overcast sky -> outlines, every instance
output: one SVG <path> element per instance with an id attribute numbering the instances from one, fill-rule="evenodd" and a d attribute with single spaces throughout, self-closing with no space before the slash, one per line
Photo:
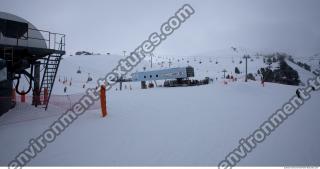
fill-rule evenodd
<path id="1" fill-rule="evenodd" d="M 280 51 L 299 56 L 311 55 L 320 52 L 320 0 L 314 0 L 194 0 L 187 1 L 175 0 L 72 0 L 0 0 L 0 11 L 6 12 L 17 15 L 26 19 L 32 23 L 38 28 L 66 34 L 67 38 L 67 54 L 80 50 L 85 50 L 103 53 L 109 52 L 121 54 L 123 50 L 132 51 L 146 39 L 153 32 L 159 32 L 161 24 L 169 19 L 183 4 L 188 3 L 195 9 L 195 14 L 188 20 L 162 44 L 156 49 L 155 54 L 186 55 L 201 54 L 223 49 L 228 49 L 232 46 L 241 47 L 259 51 Z"/>

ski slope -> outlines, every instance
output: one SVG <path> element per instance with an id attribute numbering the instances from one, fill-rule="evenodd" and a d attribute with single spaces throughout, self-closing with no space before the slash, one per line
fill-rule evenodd
<path id="1" fill-rule="evenodd" d="M 296 87 L 267 83 L 265 88 L 255 82 L 245 83 L 241 82 L 224 85 L 218 82 L 207 86 L 184 88 L 157 88 L 149 90 L 139 90 L 118 92 L 112 91 L 108 93 L 108 110 L 109 114 L 107 118 L 100 118 L 100 109 L 88 111 L 75 122 L 61 135 L 32 161 L 29 165 L 52 166 L 76 165 L 97 166 L 103 165 L 110 166 L 125 166 L 129 165 L 142 166 L 146 165 L 173 166 L 179 165 L 206 166 L 217 165 L 238 143 L 239 139 L 248 135 L 281 106 L 283 102 L 295 93 Z M 319 109 L 318 101 L 320 97 L 319 93 L 314 93 L 311 100 L 279 128 L 245 159 L 239 165 L 319 165 L 320 141 L 318 133 L 320 129 L 318 122 L 320 115 L 315 110 Z M 58 117 L 57 113 L 64 113 L 59 109 L 50 107 L 49 112 L 42 112 L 49 115 L 45 118 L 22 121 L 10 124 L 0 125 L 0 132 L 3 137 L 0 141 L 1 149 L 0 165 L 5 165 L 20 151 L 26 147 L 30 138 L 35 138 L 53 122 Z M 12 116 L 18 117 L 27 115 L 38 117 L 39 113 L 34 112 L 35 108 L 28 105 L 22 104 L 19 112 L 15 109 L 1 117 L 1 123 L 8 120 Z"/>
<path id="2" fill-rule="evenodd" d="M 104 77 L 116 67 L 120 59 L 125 57 L 118 55 L 79 55 L 77 56 L 69 56 L 63 59 L 61 62 L 53 90 L 53 95 L 65 95 L 76 94 L 85 92 L 87 88 L 95 88 L 97 85 L 97 78 Z M 152 58 L 152 69 L 151 66 L 151 57 L 147 56 L 137 67 L 127 74 L 126 78 L 130 78 L 132 73 L 139 71 L 144 71 L 145 66 L 146 71 L 164 69 L 168 68 L 192 66 L 195 70 L 195 75 L 194 79 L 203 79 L 207 77 L 220 80 L 224 77 L 223 69 L 227 71 L 226 74 L 232 75 L 240 79 L 244 79 L 245 75 L 245 61 L 242 57 L 243 55 L 229 51 L 225 51 L 222 55 L 222 53 L 210 56 L 178 56 L 174 57 L 164 56 L 156 56 Z M 253 56 L 251 59 L 248 59 L 248 73 L 256 74 L 258 69 L 266 66 L 260 57 Z M 126 85 L 131 86 L 135 89 L 140 89 L 140 83 L 133 82 Z M 237 66 L 242 73 L 237 76 L 234 72 Z M 89 75 L 94 80 L 87 82 Z M 116 90 L 120 86 L 115 86 L 112 90 Z M 68 87 L 66 93 L 64 93 L 64 87 Z M 80 67 L 81 74 L 76 73 Z M 67 83 L 63 84 L 63 80 L 67 80 Z M 164 83 L 161 80 L 159 84 Z M 259 80 L 260 76 L 255 79 Z"/>
<path id="3" fill-rule="evenodd" d="M 139 84 L 131 83 L 133 90 L 125 90 L 121 91 L 113 89 L 107 92 L 107 100 L 108 114 L 107 118 L 101 118 L 99 107 L 95 107 L 87 111 L 42 152 L 28 164 L 32 166 L 216 166 L 231 151 L 238 146 L 239 139 L 248 136 L 264 121 L 294 95 L 297 87 L 270 83 L 266 83 L 264 88 L 258 81 L 243 82 L 243 75 L 239 74 L 240 81 L 223 84 L 222 70 L 226 69 L 229 73 L 234 72 L 234 67 L 238 66 L 240 71 L 244 72 L 244 61 L 240 65 L 241 56 L 202 56 L 169 58 L 163 57 L 153 58 L 154 64 L 153 69 L 160 69 L 162 60 L 166 63 L 162 68 L 169 67 L 169 59 L 172 63 L 171 67 L 190 65 L 195 67 L 196 78 L 209 77 L 218 79 L 211 84 L 204 86 L 173 88 L 156 88 L 144 90 L 139 88 Z M 314 92 L 311 99 L 245 158 L 238 165 L 243 166 L 300 166 L 320 165 L 320 147 L 319 124 L 320 114 L 318 113 L 320 96 L 319 92 Z M 66 111 L 66 107 L 50 104 L 47 112 L 24 103 L 18 103 L 17 107 L 0 117 L 0 148 L 1 152 L 0 165 L 5 166 L 20 152 L 28 146 L 29 139 L 37 137 L 55 121 L 60 115 Z M 103 76 L 114 68 L 121 56 L 115 55 L 96 55 L 92 56 L 72 56 L 63 58 L 53 93 L 54 96 L 82 94 L 85 90 L 82 86 L 85 82 L 86 87 L 95 87 L 97 77 Z M 256 73 L 257 69 L 265 66 L 260 58 L 253 57 L 253 61 L 248 61 L 249 73 Z M 59 76 L 63 78 L 72 79 L 72 85 L 68 87 L 67 93 L 62 92 L 65 85 L 58 81 Z M 150 71 L 149 56 L 133 71 L 142 71 L 144 66 Z M 93 78 L 92 82 L 86 83 L 89 72 Z M 306 75 L 301 69 L 297 69 L 301 77 Z M 76 73 L 80 65 L 81 74 Z"/>

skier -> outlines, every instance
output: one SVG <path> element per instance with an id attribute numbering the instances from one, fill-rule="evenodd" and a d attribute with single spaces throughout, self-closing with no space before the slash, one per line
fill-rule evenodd
<path id="1" fill-rule="evenodd" d="M 265 82 L 263 77 L 261 77 L 261 83 L 264 88 L 264 82 Z"/>
<path id="2" fill-rule="evenodd" d="M 66 93 L 67 89 L 66 85 L 64 88 L 64 93 Z"/>

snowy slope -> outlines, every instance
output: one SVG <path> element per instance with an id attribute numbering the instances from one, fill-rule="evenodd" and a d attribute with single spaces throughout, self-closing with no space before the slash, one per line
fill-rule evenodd
<path id="1" fill-rule="evenodd" d="M 80 55 L 76 56 L 69 56 L 63 59 L 61 62 L 53 90 L 53 94 L 70 94 L 81 93 L 85 92 L 86 88 L 93 88 L 97 86 L 97 79 L 104 76 L 117 66 L 119 60 L 125 56 L 118 55 Z M 87 80 L 89 76 L 93 78 L 93 80 L 87 83 Z M 67 86 L 67 93 L 64 93 L 64 87 Z M 80 67 L 81 74 L 76 73 Z M 66 84 L 62 84 L 64 80 L 68 80 Z M 138 65 L 137 69 L 140 67 Z M 71 86 L 69 85 L 71 81 Z M 85 85 L 85 88 L 82 86 Z M 60 78 L 60 83 L 59 81 Z"/>
<path id="2" fill-rule="evenodd" d="M 104 77 L 108 73 L 114 68 L 116 67 L 119 59 L 123 58 L 123 56 L 115 55 L 81 55 L 79 56 L 69 56 L 62 60 L 61 63 L 54 88 L 53 93 L 55 95 L 82 93 L 89 87 L 93 88 L 97 86 L 96 80 L 100 77 Z M 195 79 L 202 79 L 206 77 L 222 79 L 223 75 L 223 69 L 227 71 L 226 75 L 228 74 L 239 77 L 238 79 L 244 78 L 245 66 L 245 61 L 240 54 L 230 52 L 213 56 L 183 56 L 179 57 L 159 56 L 152 57 L 152 69 L 151 66 L 151 57 L 147 56 L 133 71 L 128 74 L 127 78 L 130 78 L 131 73 L 138 71 L 143 71 L 143 67 L 145 67 L 146 71 L 151 70 L 165 69 L 166 68 L 192 66 L 195 68 Z M 259 68 L 267 66 L 262 61 L 261 57 L 252 56 L 252 62 L 250 58 L 248 61 L 248 73 L 256 73 Z M 235 67 L 238 67 L 241 72 L 241 75 L 234 75 Z M 127 83 L 137 89 L 140 87 L 138 83 Z M 93 81 L 86 83 L 89 75 L 93 78 Z M 65 94 L 63 90 L 66 85 L 67 87 L 67 91 Z M 80 66 L 81 74 L 76 74 Z M 66 79 L 67 80 L 66 84 L 61 83 Z M 70 87 L 70 81 L 72 84 Z"/>
<path id="3" fill-rule="evenodd" d="M 90 166 L 94 165 L 121 166 L 134 165 L 138 166 L 145 165 L 158 165 L 162 166 L 183 165 L 201 166 L 216 165 L 232 150 L 237 146 L 240 138 L 247 136 L 295 93 L 297 87 L 267 83 L 265 88 L 256 82 L 243 83 L 238 82 L 225 85 L 218 82 L 207 86 L 183 88 L 159 88 L 148 90 L 140 90 L 117 92 L 112 90 L 108 95 L 108 105 L 109 117 L 102 119 L 98 109 L 88 111 L 33 160 L 29 165 L 85 165 Z M 320 128 L 317 124 L 320 117 L 318 112 L 319 106 L 318 101 L 320 97 L 319 93 L 314 93 L 313 98 L 264 142 L 239 164 L 242 165 L 319 165 L 320 139 L 318 132 Z M 0 165 L 5 165 L 19 152 L 25 148 L 30 138 L 36 137 L 58 117 L 53 115 L 46 118 L 22 121 L 10 124 L 0 125 L 0 132 L 3 137 L 0 141 L 1 149 Z M 1 117 L 2 121 L 6 121 L 11 115 L 22 116 L 21 112 L 14 110 Z M 26 105 L 19 105 L 23 111 L 31 116 L 34 109 Z M 52 109 L 48 113 L 55 113 Z"/>
<path id="4" fill-rule="evenodd" d="M 196 78 L 199 79 L 207 76 L 219 79 L 206 86 L 175 88 L 157 88 L 145 90 L 139 89 L 139 83 L 129 83 L 135 88 L 131 90 L 116 91 L 117 86 L 107 93 L 107 105 L 109 114 L 107 118 L 100 118 L 100 112 L 99 103 L 92 107 L 32 161 L 29 165 L 46 166 L 82 165 L 91 166 L 125 166 L 129 165 L 142 166 L 148 165 L 167 166 L 210 166 L 217 165 L 231 151 L 237 146 L 240 138 L 246 137 L 293 95 L 298 87 L 268 83 L 263 88 L 259 81 L 243 83 L 243 74 L 237 76 L 241 79 L 237 82 L 229 82 L 227 86 L 222 83 L 223 69 L 227 70 L 229 74 L 233 73 L 236 65 L 243 73 L 245 67 L 242 54 L 223 53 L 219 55 L 207 56 L 178 57 L 156 56 L 153 60 L 153 69 L 168 68 L 171 61 L 171 67 L 192 65 L 195 69 Z M 54 89 L 51 103 L 47 112 L 42 109 L 35 108 L 27 104 L 18 103 L 17 107 L 0 118 L 0 134 L 4 137 L 0 138 L 0 165 L 6 165 L 17 154 L 28 146 L 29 139 L 38 137 L 62 113 L 76 100 L 68 101 L 72 95 L 79 99 L 85 90 L 82 86 L 86 84 L 86 88 L 96 86 L 96 79 L 103 76 L 114 68 L 121 56 L 113 55 L 95 55 L 91 56 L 75 56 L 63 58 Z M 242 161 L 239 165 L 275 165 L 279 166 L 314 165 L 320 165 L 319 129 L 318 121 L 320 117 L 318 112 L 320 95 L 317 91 L 308 102 L 262 143 Z M 262 62 L 262 58 L 252 57 L 253 61 L 248 62 L 248 73 L 256 73 L 257 69 L 266 65 Z M 142 71 L 144 66 L 150 71 L 150 56 L 133 71 Z M 71 87 L 58 81 L 60 76 L 60 80 L 67 79 L 72 82 Z M 304 78 L 310 75 L 298 68 L 299 75 Z M 93 82 L 86 83 L 89 74 L 93 77 Z M 64 86 L 68 86 L 67 94 L 63 92 Z M 80 65 L 81 74 L 76 73 Z M 239 64 L 240 59 L 243 63 Z"/>

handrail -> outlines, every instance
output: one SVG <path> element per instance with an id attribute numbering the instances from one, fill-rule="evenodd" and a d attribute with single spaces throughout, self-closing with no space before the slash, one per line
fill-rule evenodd
<path id="1" fill-rule="evenodd" d="M 53 34 L 61 35 L 65 36 L 65 34 L 64 34 L 53 32 L 48 31 L 39 29 L 28 28 L 29 30 L 33 30 L 37 31 L 50 33 Z"/>
<path id="2" fill-rule="evenodd" d="M 27 41 L 27 44 L 29 44 L 30 40 L 44 41 L 46 44 L 46 49 L 51 49 L 55 50 L 64 51 L 65 49 L 66 44 L 65 43 L 65 39 L 66 35 L 64 34 L 58 33 L 54 33 L 49 31 L 37 29 L 32 28 L 28 28 L 28 30 L 25 35 L 19 38 L 17 38 L 17 46 L 20 46 L 19 41 L 20 40 Z M 30 32 L 32 31 L 38 31 L 43 38 L 35 37 L 30 36 Z"/>

